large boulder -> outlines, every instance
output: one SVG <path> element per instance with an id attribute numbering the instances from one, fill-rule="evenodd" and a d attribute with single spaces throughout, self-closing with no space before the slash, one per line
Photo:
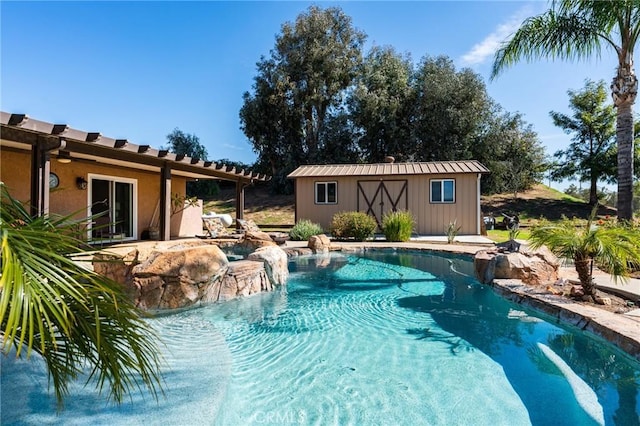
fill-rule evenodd
<path id="1" fill-rule="evenodd" d="M 139 250 L 135 249 L 122 255 L 117 253 L 99 252 L 94 255 L 92 265 L 94 272 L 118 283 L 122 284 L 126 292 L 132 299 L 136 300 L 139 296 L 139 289 L 134 283 L 132 268 L 139 263 L 139 258 L 140 254 Z"/>
<path id="2" fill-rule="evenodd" d="M 240 239 L 235 249 L 238 252 L 247 254 L 253 252 L 259 248 L 263 247 L 272 246 L 277 246 L 269 234 L 261 231 L 247 231 Z"/>
<path id="3" fill-rule="evenodd" d="M 284 247 L 283 249 L 287 255 L 289 257 L 304 256 L 308 256 L 313 254 L 313 250 L 307 247 Z"/>
<path id="4" fill-rule="evenodd" d="M 483 250 L 477 252 L 474 257 L 474 269 L 476 278 L 483 284 L 488 284 L 494 279 L 495 275 L 495 257 L 497 252 L 494 250 Z"/>
<path id="5" fill-rule="evenodd" d="M 275 246 L 267 246 L 259 248 L 248 256 L 248 260 L 261 261 L 263 262 L 268 278 L 273 286 L 285 284 L 289 276 L 288 265 L 288 258 L 286 252 L 279 247 Z"/>
<path id="6" fill-rule="evenodd" d="M 183 308 L 199 303 L 222 301 L 266 291 L 272 291 L 275 286 L 285 284 L 288 277 L 287 253 L 275 244 L 259 248 L 246 260 L 230 262 L 218 245 L 199 240 L 175 242 L 161 242 L 150 244 L 139 244 L 133 251 L 130 247 L 110 248 L 108 252 L 97 253 L 92 261 L 94 271 L 121 284 L 139 308 L 147 310 Z"/>
<path id="7" fill-rule="evenodd" d="M 558 259 L 545 247 L 535 250 L 531 250 L 523 246 L 519 251 L 515 252 L 496 249 L 486 250 L 476 253 L 474 260 L 474 267 L 476 276 L 479 281 L 483 283 L 489 283 L 495 279 L 518 279 L 527 284 L 534 285 L 539 285 L 557 281 L 558 279 L 558 269 L 560 265 Z"/>
<path id="8" fill-rule="evenodd" d="M 315 253 L 328 253 L 331 248 L 331 242 L 329 238 L 323 234 L 318 235 L 314 235 L 309 238 L 307 247 L 311 249 Z"/>
<path id="9" fill-rule="evenodd" d="M 172 248 L 165 250 L 152 252 L 145 261 L 133 267 L 132 271 L 134 284 L 138 291 L 136 302 L 141 308 L 150 309 L 156 309 L 179 308 L 189 306 L 201 301 L 208 301 L 217 300 L 217 295 L 220 291 L 221 282 L 229 267 L 229 263 L 227 258 L 220 248 L 214 245 L 201 245 L 201 246 L 182 248 Z"/>
<path id="10" fill-rule="evenodd" d="M 247 296 L 264 291 L 271 291 L 272 287 L 265 269 L 264 263 L 259 261 L 245 260 L 231 262 L 228 270 L 222 281 L 217 301 L 226 301 L 241 296 Z"/>

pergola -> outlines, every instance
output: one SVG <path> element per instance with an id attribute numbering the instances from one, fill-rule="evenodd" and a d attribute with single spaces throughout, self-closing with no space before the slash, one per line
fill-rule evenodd
<path id="1" fill-rule="evenodd" d="M 9 113 L 0 111 L 0 142 L 3 148 L 25 149 L 31 151 L 30 198 L 32 216 L 41 216 L 49 212 L 49 182 L 50 162 L 52 157 L 94 161 L 98 163 L 158 172 L 160 189 L 160 240 L 168 240 L 170 236 L 171 192 L 171 179 L 172 175 L 196 179 L 217 179 L 236 182 L 236 219 L 243 219 L 245 187 L 253 182 L 270 180 L 267 176 L 200 159 L 171 153 L 167 150 L 159 150 L 147 145 L 136 145 L 125 139 L 115 139 L 103 136 L 97 132 L 87 132 L 71 128 L 65 124 L 53 124 L 33 119 L 24 114 Z"/>

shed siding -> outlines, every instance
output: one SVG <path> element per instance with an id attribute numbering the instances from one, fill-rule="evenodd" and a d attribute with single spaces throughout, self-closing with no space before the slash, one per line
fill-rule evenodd
<path id="1" fill-rule="evenodd" d="M 333 214 L 343 211 L 356 211 L 358 198 L 357 181 L 385 180 L 396 181 L 400 179 L 406 179 L 408 184 L 407 190 L 408 208 L 413 214 L 416 220 L 415 232 L 424 235 L 444 235 L 447 224 L 455 220 L 461 228 L 459 232 L 463 234 L 477 234 L 478 214 L 477 173 L 454 174 L 441 174 L 413 175 L 401 176 L 397 175 L 369 176 L 352 176 L 300 177 L 296 179 L 296 220 L 307 219 L 319 224 L 328 232 Z M 430 183 L 431 179 L 455 179 L 455 204 L 442 204 L 430 203 Z M 327 182 L 334 181 L 338 183 L 338 203 L 327 205 L 315 204 L 315 182 Z M 360 206 L 360 210 L 366 210 L 366 206 Z"/>

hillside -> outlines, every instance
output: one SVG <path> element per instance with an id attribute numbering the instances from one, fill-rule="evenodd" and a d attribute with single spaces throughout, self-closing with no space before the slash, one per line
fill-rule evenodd
<path id="1" fill-rule="evenodd" d="M 294 195 L 274 195 L 269 192 L 268 184 L 262 183 L 258 183 L 245 188 L 245 219 L 250 219 L 260 225 L 293 225 L 295 216 L 294 207 L 295 200 Z M 235 217 L 235 209 L 236 195 L 235 188 L 229 189 L 222 189 L 215 200 L 205 202 L 204 212 L 212 211 L 219 213 L 227 213 Z"/>
<path id="2" fill-rule="evenodd" d="M 484 215 L 492 215 L 498 219 L 502 217 L 502 213 L 519 215 L 521 219 L 536 219 L 544 217 L 550 220 L 559 220 L 562 216 L 588 219 L 593 208 L 587 203 L 541 184 L 539 184 L 530 190 L 518 194 L 518 198 L 514 200 L 512 192 L 481 197 L 482 210 Z M 601 216 L 616 215 L 616 210 L 602 205 L 598 210 L 597 214 Z"/>
<path id="3" fill-rule="evenodd" d="M 492 215 L 501 221 L 502 214 L 518 214 L 522 220 L 537 219 L 543 216 L 551 220 L 560 219 L 563 215 L 567 217 L 588 218 L 592 209 L 587 203 L 550 188 L 545 185 L 539 184 L 532 189 L 519 194 L 517 199 L 513 200 L 513 194 L 509 193 L 481 197 L 482 210 L 484 215 Z M 245 189 L 245 218 L 250 219 L 261 225 L 292 225 L 294 221 L 294 195 L 276 195 L 270 194 L 267 184 L 256 184 Z M 208 201 L 205 205 L 205 211 L 214 211 L 218 213 L 228 213 L 235 216 L 235 189 L 223 189 L 214 201 Z M 598 214 L 603 216 L 616 214 L 616 209 L 604 207 L 599 208 Z"/>

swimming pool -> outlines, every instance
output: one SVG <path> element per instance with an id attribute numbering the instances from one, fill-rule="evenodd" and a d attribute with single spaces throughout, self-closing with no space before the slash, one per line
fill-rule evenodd
<path id="1" fill-rule="evenodd" d="M 640 366 L 629 358 L 577 330 L 544 322 L 540 317 L 502 299 L 472 277 L 473 265 L 467 258 L 411 252 L 384 251 L 355 256 L 301 257 L 290 262 L 291 277 L 286 287 L 274 292 L 163 316 L 152 320 L 166 344 L 166 398 L 157 403 L 149 396 L 134 395 L 120 407 L 112 407 L 81 383 L 74 386 L 66 410 L 56 417 L 54 399 L 47 393 L 44 366 L 36 362 L 2 360 L 1 424 L 146 424 L 182 425 L 301 424 L 411 424 L 538 425 L 638 424 L 640 407 Z"/>

